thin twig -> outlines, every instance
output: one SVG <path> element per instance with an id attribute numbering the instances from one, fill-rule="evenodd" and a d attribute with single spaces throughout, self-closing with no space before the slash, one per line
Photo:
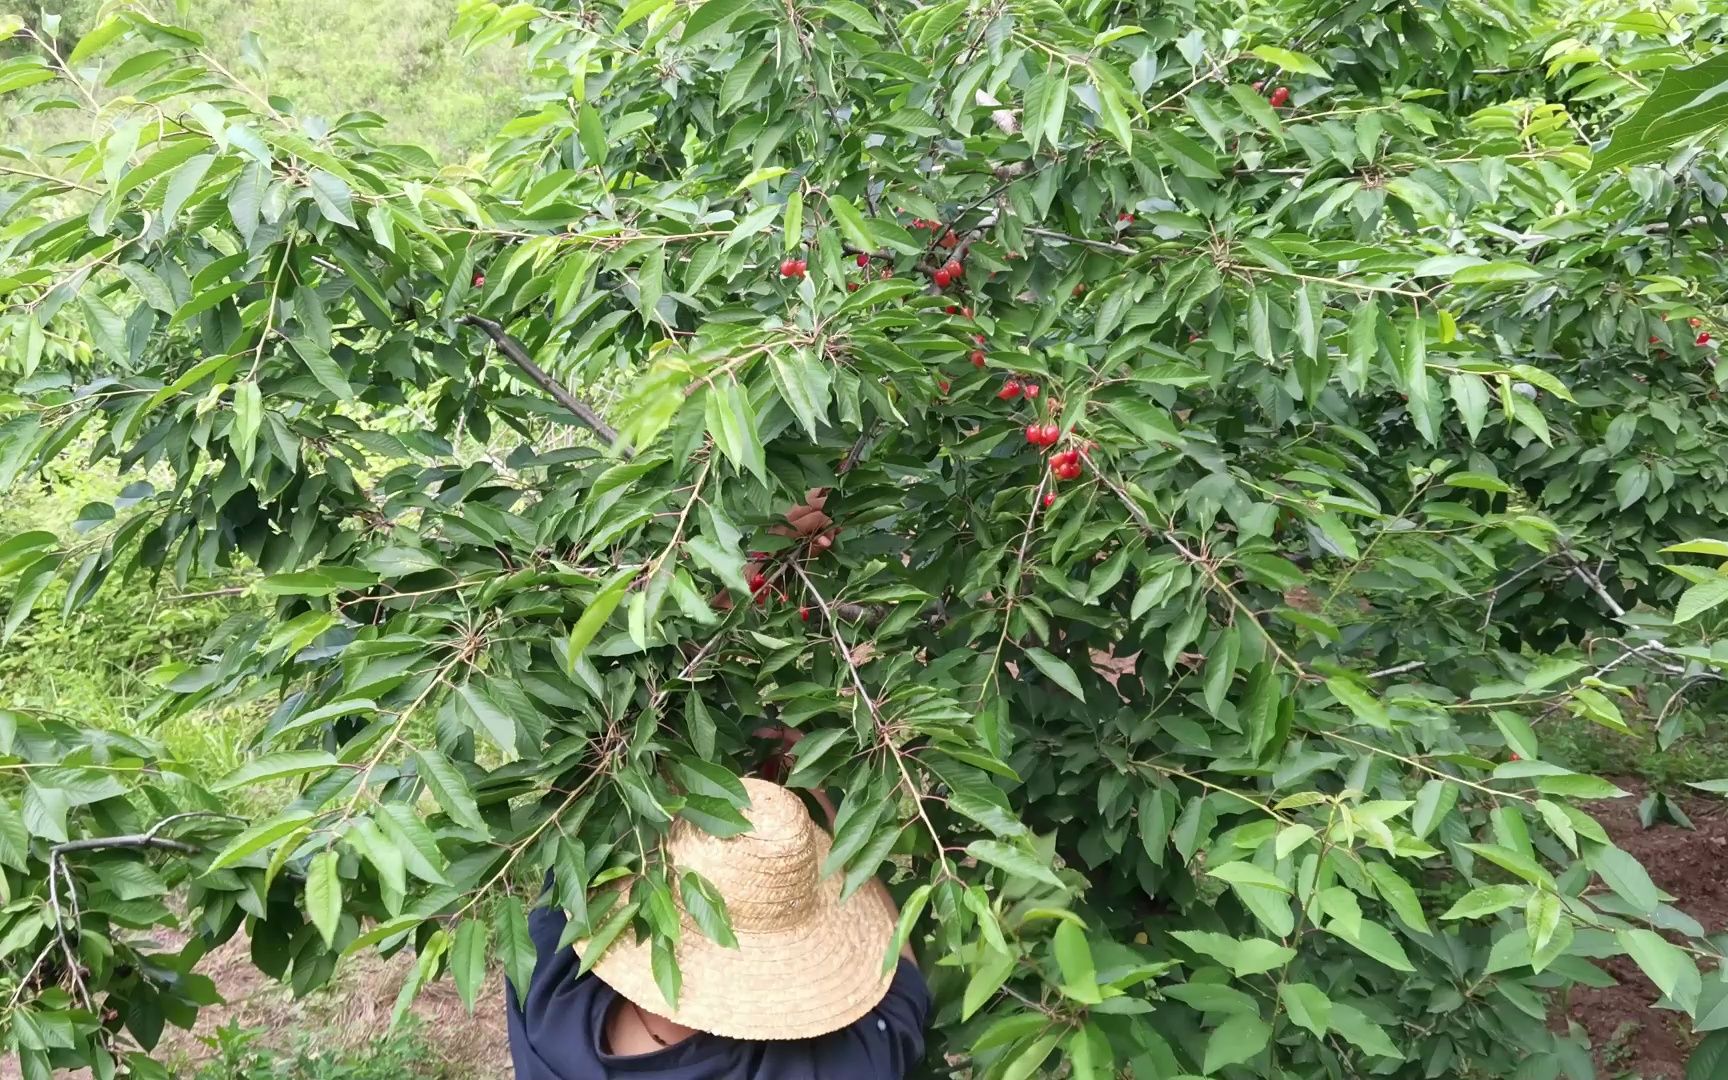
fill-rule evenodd
<path id="1" fill-rule="evenodd" d="M 593 408 L 578 398 L 535 363 L 520 343 L 510 336 L 499 323 L 481 316 L 469 314 L 462 316 L 459 321 L 476 327 L 490 337 L 501 352 L 529 377 L 537 385 L 586 426 L 611 449 L 619 449 L 620 435 Z"/>
<path id="2" fill-rule="evenodd" d="M 1098 250 L 1130 255 L 1139 254 L 1138 250 L 1123 244 L 1081 237 L 1041 228 L 1029 227 L 1022 230 L 1027 234 L 1046 239 L 1062 241 Z"/>

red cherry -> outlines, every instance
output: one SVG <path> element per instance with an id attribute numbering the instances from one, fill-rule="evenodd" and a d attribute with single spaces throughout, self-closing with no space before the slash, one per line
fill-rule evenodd
<path id="1" fill-rule="evenodd" d="M 847 282 L 847 292 L 856 292 L 860 287 L 857 282 Z"/>
<path id="2" fill-rule="evenodd" d="M 1700 346 L 1708 344 L 1711 340 L 1711 335 L 1707 332 L 1701 332 L 1696 339 L 1696 344 Z"/>
<path id="3" fill-rule="evenodd" d="M 754 600 L 758 607 L 766 607 L 769 597 L 769 591 L 764 589 L 754 593 Z"/>
<path id="4" fill-rule="evenodd" d="M 971 319 L 973 316 L 973 309 L 968 306 L 963 306 L 961 309 L 961 313 L 964 318 Z"/>
<path id="5" fill-rule="evenodd" d="M 1521 756 L 1518 753 L 1514 752 L 1509 755 L 1509 760 L 1516 762 L 1522 760 Z"/>
<path id="6" fill-rule="evenodd" d="M 1651 335 L 1648 339 L 1648 343 L 1655 344 L 1659 342 L 1659 337 L 1655 335 Z"/>
<path id="7" fill-rule="evenodd" d="M 1077 463 L 1071 463 L 1060 468 L 1057 473 L 1060 479 L 1067 480 L 1073 480 L 1079 478 L 1081 474 L 1081 466 Z"/>
<path id="8" fill-rule="evenodd" d="M 959 309 L 956 305 L 947 305 L 945 308 L 945 313 L 952 315 L 958 313 Z"/>
<path id="9" fill-rule="evenodd" d="M 857 267 L 866 268 L 870 265 L 870 258 L 868 254 L 864 253 L 860 253 L 857 257 L 856 261 Z"/>
<path id="10" fill-rule="evenodd" d="M 1041 440 L 1043 445 L 1048 446 L 1052 446 L 1061 439 L 1061 433 L 1059 427 L 1053 423 L 1045 423 L 1041 429 Z"/>
<path id="11" fill-rule="evenodd" d="M 1028 399 L 1035 399 L 1039 397 L 1041 390 L 1040 385 L 1035 383 L 1026 383 L 1023 387 L 1023 392 Z"/>
<path id="12" fill-rule="evenodd" d="M 747 584 L 753 593 L 762 591 L 766 585 L 766 576 L 759 571 L 752 573 L 747 580 Z"/>
<path id="13" fill-rule="evenodd" d="M 996 396 L 999 400 L 1012 400 L 1022 395 L 1022 385 L 1018 380 L 1010 378 L 998 392 Z"/>
<path id="14" fill-rule="evenodd" d="M 1054 490 L 1045 494 L 1042 501 L 1044 508 L 1048 509 L 1056 503 L 1058 497 Z"/>
<path id="15" fill-rule="evenodd" d="M 945 249 L 952 249 L 958 243 L 956 235 L 952 230 L 948 230 L 943 236 L 940 241 L 941 246 Z"/>
<path id="16" fill-rule="evenodd" d="M 753 551 L 749 553 L 749 559 L 754 562 L 763 562 L 769 559 L 769 553 L 760 551 Z"/>
<path id="17" fill-rule="evenodd" d="M 974 334 L 973 339 L 975 344 L 982 345 L 985 343 L 985 336 L 982 334 Z"/>
<path id="18" fill-rule="evenodd" d="M 1117 220 L 1120 223 L 1132 223 L 1135 219 L 1135 215 L 1125 211 L 1119 213 Z"/>
<path id="19" fill-rule="evenodd" d="M 1285 87 L 1278 87 L 1272 93 L 1269 99 L 1270 105 L 1275 108 L 1284 106 L 1288 101 L 1290 97 L 1290 91 Z"/>
<path id="20" fill-rule="evenodd" d="M 970 361 L 975 368 L 983 368 L 986 363 L 986 354 L 981 350 L 973 350 L 970 355 Z"/>
<path id="21" fill-rule="evenodd" d="M 810 609 L 807 607 L 800 607 L 799 614 L 801 621 L 808 622 L 810 618 Z"/>
<path id="22" fill-rule="evenodd" d="M 957 260 L 951 259 L 944 265 L 943 270 L 947 272 L 951 280 L 960 280 L 964 275 L 964 269 L 962 264 Z"/>
<path id="23" fill-rule="evenodd" d="M 1702 320 L 1697 317 L 1692 317 L 1688 319 L 1688 324 L 1691 328 L 1698 329 L 1702 324 Z"/>
<path id="24" fill-rule="evenodd" d="M 1200 335 L 1197 333 L 1190 333 L 1188 341 L 1191 343 L 1197 342 L 1200 338 Z"/>
<path id="25" fill-rule="evenodd" d="M 477 272 L 473 275 L 472 282 L 472 287 L 477 289 L 484 287 L 486 280 L 485 274 L 481 272 Z"/>
<path id="26" fill-rule="evenodd" d="M 1073 288 L 1072 295 L 1079 296 L 1083 294 L 1086 290 L 1086 286 L 1084 282 L 1076 284 Z"/>
<path id="27" fill-rule="evenodd" d="M 1041 425 L 1034 423 L 1026 426 L 1024 430 L 1026 441 L 1032 445 L 1037 446 L 1042 444 L 1042 429 Z"/>
<path id="28" fill-rule="evenodd" d="M 949 393 L 951 383 L 946 379 L 940 379 L 938 382 L 938 387 L 943 394 Z"/>
<path id="29" fill-rule="evenodd" d="M 932 276 L 935 285 L 940 289 L 946 288 L 951 283 L 951 275 L 944 269 L 937 269 Z"/>

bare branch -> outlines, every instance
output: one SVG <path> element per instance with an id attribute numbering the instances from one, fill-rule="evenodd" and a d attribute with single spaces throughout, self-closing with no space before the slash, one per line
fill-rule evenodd
<path id="1" fill-rule="evenodd" d="M 619 449 L 620 435 L 593 408 L 578 398 L 534 362 L 520 343 L 507 333 L 498 322 L 476 315 L 463 315 L 459 321 L 476 327 L 490 337 L 500 351 L 538 386 L 587 427 L 611 449 Z"/>

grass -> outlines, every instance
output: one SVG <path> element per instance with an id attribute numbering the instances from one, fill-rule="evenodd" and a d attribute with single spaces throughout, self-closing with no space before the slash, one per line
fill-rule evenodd
<path id="1" fill-rule="evenodd" d="M 1540 729 L 1544 759 L 1584 773 L 1609 777 L 1630 776 L 1640 777 L 1654 790 L 1682 794 L 1686 783 L 1728 777 L 1728 724 L 1710 717 L 1694 719 L 1691 729 L 1666 749 L 1660 748 L 1653 732 L 1633 720 L 1636 735 L 1627 736 L 1577 718 L 1564 718 Z"/>
<path id="2" fill-rule="evenodd" d="M 140 719 L 146 705 L 158 694 L 146 676 L 161 664 L 193 654 L 225 618 L 247 601 L 241 598 L 176 599 L 176 591 L 143 579 L 129 583 L 112 579 L 88 607 L 63 617 L 64 581 L 56 581 L 38 602 L 33 615 L 0 650 L 0 706 L 53 714 L 72 723 L 125 732 L 158 740 L 173 757 L 198 767 L 206 776 L 219 776 L 240 764 L 256 716 L 235 710 L 196 710 L 153 724 Z M 0 537 L 28 529 L 45 529 L 68 539 L 78 535 L 74 525 L 85 504 L 110 501 L 123 485 L 113 475 L 96 470 L 68 469 L 53 477 L 51 485 L 20 485 L 0 510 Z"/>

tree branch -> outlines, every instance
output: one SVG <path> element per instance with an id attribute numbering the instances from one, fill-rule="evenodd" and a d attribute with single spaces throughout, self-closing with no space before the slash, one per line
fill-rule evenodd
<path id="1" fill-rule="evenodd" d="M 490 337 L 500 351 L 537 385 L 589 429 L 611 449 L 619 449 L 620 435 L 593 408 L 578 398 L 534 362 L 520 343 L 510 336 L 498 322 L 476 315 L 463 315 L 459 321 L 476 327 Z"/>

